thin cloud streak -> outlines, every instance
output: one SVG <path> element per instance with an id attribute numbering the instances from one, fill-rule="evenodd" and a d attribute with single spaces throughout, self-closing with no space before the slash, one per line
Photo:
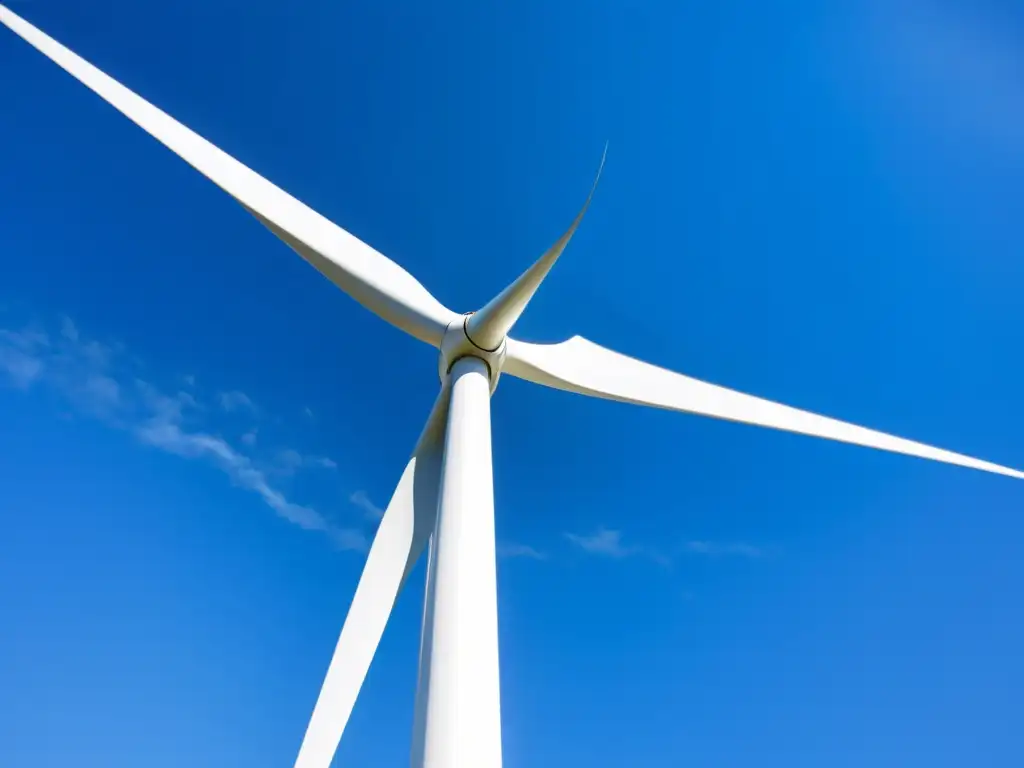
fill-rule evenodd
<path id="1" fill-rule="evenodd" d="M 374 504 L 368 495 L 365 490 L 358 490 L 350 495 L 349 499 L 350 503 L 360 509 L 368 520 L 375 522 L 380 521 L 386 510 Z"/>
<path id="2" fill-rule="evenodd" d="M 241 391 L 233 390 L 219 393 L 218 398 L 221 406 L 226 412 L 249 411 L 255 413 L 257 409 L 251 398 Z"/>
<path id="3" fill-rule="evenodd" d="M 715 542 L 696 540 L 684 542 L 683 551 L 690 554 L 712 556 L 736 556 L 750 558 L 759 558 L 765 555 L 763 548 L 741 542 Z"/>
<path id="4" fill-rule="evenodd" d="M 201 408 L 193 396 L 183 391 L 168 395 L 147 381 L 129 376 L 114 367 L 119 348 L 92 340 L 86 340 L 70 318 L 61 317 L 59 335 L 52 340 L 47 334 L 32 328 L 16 331 L 0 329 L 0 372 L 16 389 L 23 390 L 45 384 L 66 399 L 79 413 L 99 419 L 110 426 L 131 433 L 140 443 L 183 458 L 203 461 L 220 469 L 237 486 L 257 494 L 279 517 L 304 529 L 324 533 L 341 549 L 365 551 L 369 543 L 360 530 L 337 526 L 317 510 L 290 501 L 247 456 L 224 439 L 193 426 L 200 416 Z M 252 407 L 252 400 L 236 391 L 220 394 L 220 404 L 226 410 Z M 334 468 L 334 461 L 321 457 L 308 461 L 311 465 Z M 308 463 L 298 452 L 290 451 L 287 455 L 292 462 L 297 455 L 299 465 Z M 255 430 L 251 440 L 241 439 L 247 446 L 255 443 Z"/>
<path id="5" fill-rule="evenodd" d="M 530 546 L 522 544 L 506 542 L 497 544 L 497 555 L 502 558 L 510 559 L 514 559 L 518 558 L 522 559 L 543 560 L 548 559 L 545 554 Z"/>
<path id="6" fill-rule="evenodd" d="M 599 527 L 594 533 L 585 535 L 570 533 L 564 533 L 565 538 L 576 547 L 590 554 L 605 556 L 615 559 L 619 559 L 641 553 L 641 548 L 634 546 L 627 546 L 623 544 L 621 531 Z"/>
<path id="7" fill-rule="evenodd" d="M 7 376 L 12 385 L 18 389 L 25 390 L 33 384 L 43 371 L 43 363 L 33 353 L 34 346 L 40 342 L 40 338 L 33 339 L 29 336 L 30 332 L 15 333 L 7 330 L 0 330 L 0 368 Z M 43 336 L 42 341 L 48 341 Z"/>
<path id="8" fill-rule="evenodd" d="M 674 558 L 657 549 L 637 544 L 625 544 L 621 530 L 599 527 L 595 532 L 588 534 L 564 533 L 564 537 L 576 548 L 590 555 L 618 560 L 634 557 L 642 557 L 653 561 L 665 567 L 670 567 Z M 765 552 L 762 548 L 743 542 L 718 542 L 703 540 L 687 540 L 672 554 L 682 554 L 710 557 L 740 557 L 752 559 L 764 557 Z"/>
<path id="9" fill-rule="evenodd" d="M 671 566 L 671 559 L 662 552 L 654 548 L 638 545 L 623 543 L 621 531 L 600 526 L 594 533 L 584 535 L 573 533 L 563 533 L 564 537 L 575 547 L 584 552 L 591 555 L 617 560 L 633 557 L 640 557 L 653 562 L 660 566 L 667 568 Z"/>

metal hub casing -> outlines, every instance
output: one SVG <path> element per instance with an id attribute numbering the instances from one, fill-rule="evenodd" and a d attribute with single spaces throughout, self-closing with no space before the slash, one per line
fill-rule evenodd
<path id="1" fill-rule="evenodd" d="M 439 375 L 443 384 L 447 381 L 452 367 L 457 360 L 464 357 L 474 357 L 484 361 L 488 368 L 491 393 L 495 392 L 506 354 L 506 341 L 504 337 L 496 350 L 485 350 L 473 343 L 466 332 L 466 322 L 472 313 L 467 313 L 447 326 L 439 348 Z"/>

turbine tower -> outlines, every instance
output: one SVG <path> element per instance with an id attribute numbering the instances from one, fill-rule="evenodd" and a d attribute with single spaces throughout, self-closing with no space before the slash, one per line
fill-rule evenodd
<path id="1" fill-rule="evenodd" d="M 328 768 L 397 597 L 416 561 L 429 548 L 411 762 L 414 768 L 497 768 L 502 764 L 491 445 L 490 399 L 503 373 L 552 388 L 595 397 L 736 421 L 935 460 L 1022 479 L 1020 471 L 821 416 L 710 384 L 614 352 L 578 336 L 557 344 L 533 344 L 512 339 L 508 334 L 578 227 L 591 197 L 566 232 L 532 267 L 478 311 L 461 315 L 443 306 L 407 271 L 243 165 L 1 5 L 0 21 L 232 196 L 258 220 L 343 291 L 384 320 L 439 350 L 440 390 L 422 432 L 380 522 L 298 754 L 294 768 Z"/>

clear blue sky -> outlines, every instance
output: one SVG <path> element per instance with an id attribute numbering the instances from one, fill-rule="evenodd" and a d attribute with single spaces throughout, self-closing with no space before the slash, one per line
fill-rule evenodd
<path id="1" fill-rule="evenodd" d="M 608 139 L 609 165 L 588 219 L 517 329 L 533 341 L 575 334 L 714 382 L 1022 468 L 1024 172 L 1024 13 L 1008 2 L 970 0 L 591 2 L 425 3 L 8 0 L 13 9 L 232 154 L 405 266 L 456 311 L 476 308 L 541 253 L 572 219 Z M 10 32 L 0 29 L 0 765 L 98 768 L 291 765 L 356 582 L 375 506 L 386 503 L 436 391 L 435 354 L 369 315 L 289 251 L 225 195 Z M 575 397 L 503 379 L 494 402 L 505 765 L 900 768 L 1024 765 L 1020 728 L 1024 484 L 962 469 L 735 425 Z M 381 768 L 407 762 L 423 569 L 400 600 L 335 762 Z"/>

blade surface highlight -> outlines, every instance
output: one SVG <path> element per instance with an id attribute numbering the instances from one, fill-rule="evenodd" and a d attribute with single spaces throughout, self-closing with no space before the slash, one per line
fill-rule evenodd
<path id="1" fill-rule="evenodd" d="M 909 455 L 1023 479 L 1024 472 L 811 413 L 708 383 L 646 363 L 610 350 L 577 336 L 558 344 L 533 344 L 509 339 L 504 372 L 519 378 L 558 389 L 596 397 L 702 415 L 787 431 Z"/>
<path id="2" fill-rule="evenodd" d="M 295 768 L 329 768 L 397 597 L 410 572 L 427 545 L 436 523 L 439 482 L 449 398 L 447 390 L 441 391 L 411 459 L 407 465 L 379 525 L 295 763 Z"/>
<path id="3" fill-rule="evenodd" d="M 607 155 L 607 143 L 601 157 L 598 170 L 584 204 L 568 229 L 547 252 L 510 285 L 478 311 L 469 316 L 466 322 L 466 332 L 471 341 L 481 349 L 495 351 L 521 315 L 544 279 L 567 246 L 589 208 L 601 176 Z"/>
<path id="4" fill-rule="evenodd" d="M 446 327 L 457 315 L 443 306 L 406 270 L 265 179 L 116 81 L 0 4 L 0 21 L 130 119 L 233 197 L 330 280 L 359 303 L 394 325 L 427 343 L 438 345 Z"/>

